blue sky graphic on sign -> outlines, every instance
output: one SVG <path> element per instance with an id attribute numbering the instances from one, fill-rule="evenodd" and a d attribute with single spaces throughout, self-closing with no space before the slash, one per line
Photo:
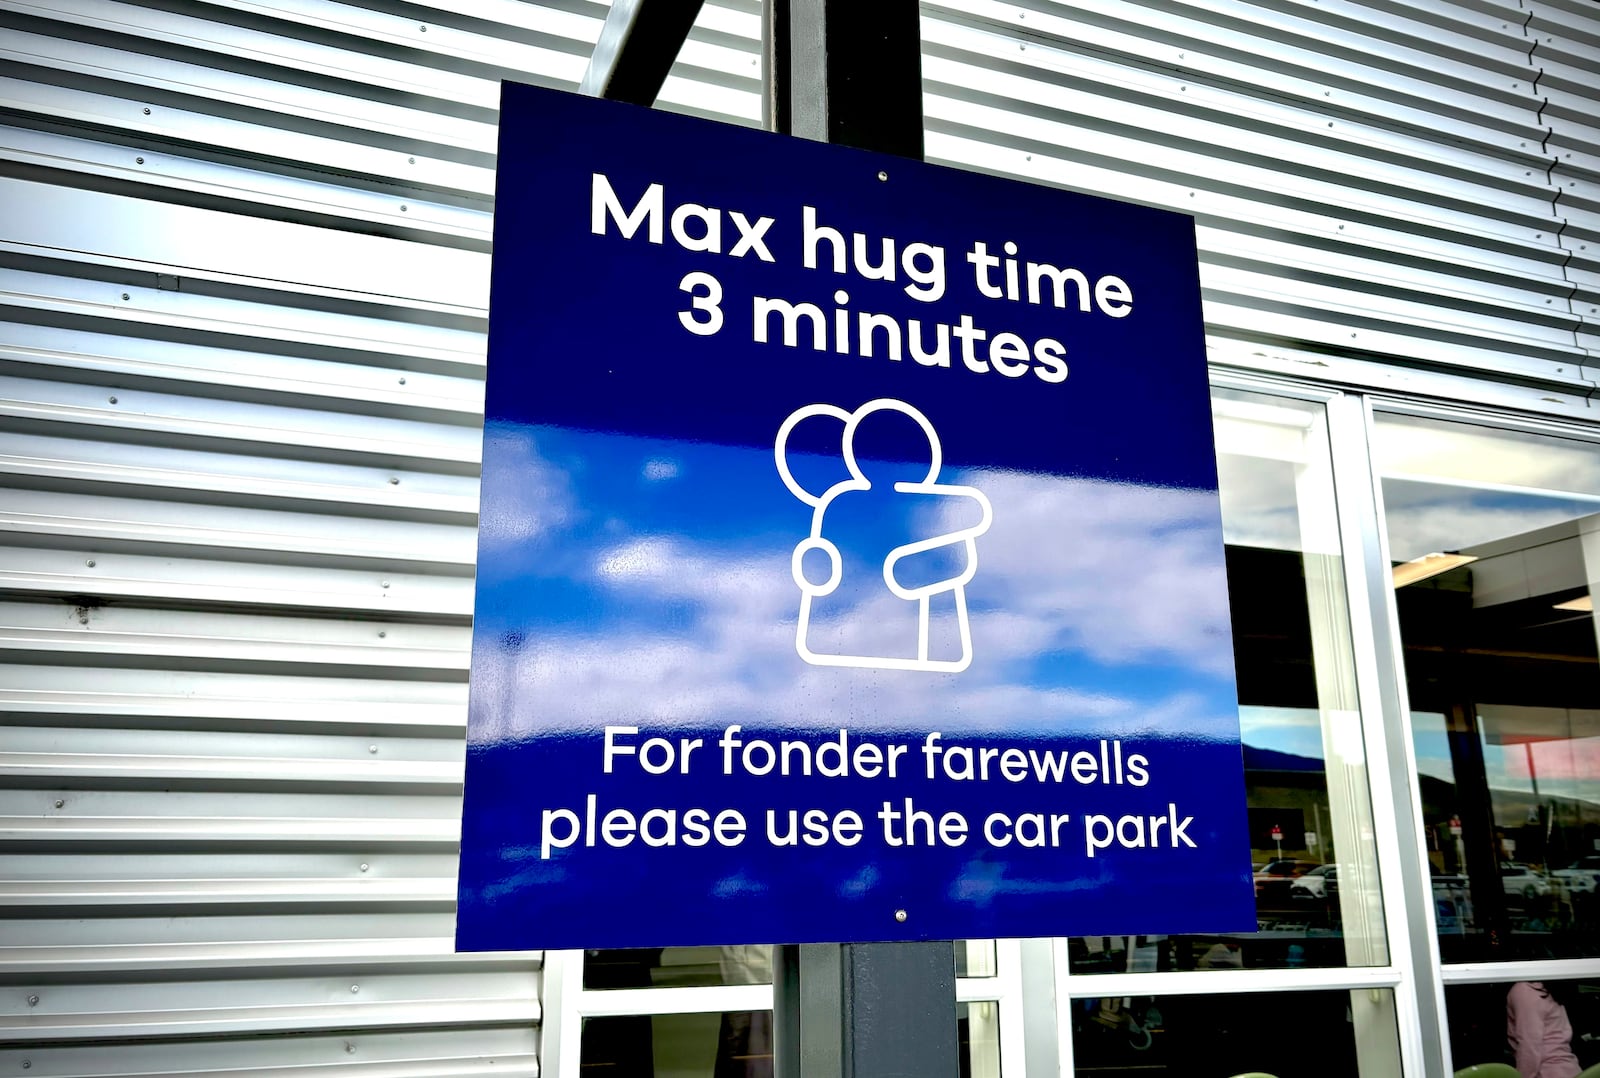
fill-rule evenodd
<path id="1" fill-rule="evenodd" d="M 1241 930 L 1254 925 L 1237 714 L 1193 230 L 1189 217 L 508 83 L 501 119 L 482 498 L 457 939 L 459 949 L 576 948 Z"/>

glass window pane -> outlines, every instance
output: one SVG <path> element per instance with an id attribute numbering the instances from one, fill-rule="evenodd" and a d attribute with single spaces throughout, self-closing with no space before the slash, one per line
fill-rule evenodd
<path id="1" fill-rule="evenodd" d="M 1454 1067 L 1458 1070 L 1478 1063 L 1508 1063 L 1526 1074 L 1573 1074 L 1600 1061 L 1600 980 L 1571 980 L 1567 981 L 1511 982 L 1446 986 L 1445 995 Z"/>
<path id="2" fill-rule="evenodd" d="M 1393 1078 L 1400 1073 L 1393 995 L 1388 990 L 1360 989 L 1279 993 L 1078 999 L 1073 1002 L 1074 1073 L 1079 1078 L 1128 1078 L 1133 1075 L 1184 1078 L 1224 1078 L 1257 1072 L 1293 1078 Z"/>
<path id="3" fill-rule="evenodd" d="M 1258 932 L 1181 937 L 1151 936 L 1086 938 L 1069 941 L 1069 954 L 1074 974 L 1253 967 L 1383 965 L 1387 958 L 1360 713 L 1356 704 L 1344 583 L 1324 410 L 1322 405 L 1219 389 L 1213 399 L 1250 831 L 1250 863 L 1239 866 L 1254 879 Z M 1173 880 L 1173 899 L 1181 897 L 1184 881 Z"/>
<path id="4" fill-rule="evenodd" d="M 1584 442 L 1414 417 L 1379 415 L 1374 444 L 1391 550 L 1432 884 L 1442 958 L 1450 962 L 1600 956 L 1600 707 L 1600 667 L 1590 586 L 1600 575 L 1600 447 Z"/>
<path id="5" fill-rule="evenodd" d="M 772 1015 L 770 1011 L 743 1012 L 648 1015 L 589 1018 L 583 1022 L 580 1070 L 583 1075 L 598 1078 L 772 1078 Z"/>
<path id="6" fill-rule="evenodd" d="M 959 1078 L 1000 1078 L 999 1004 L 994 1001 L 976 1001 L 957 1004 L 958 1028 Z"/>
<path id="7" fill-rule="evenodd" d="M 993 939 L 956 941 L 954 945 L 956 977 L 965 978 L 994 977 L 998 974 L 996 945 Z"/>
<path id="8" fill-rule="evenodd" d="M 772 983 L 772 948 L 768 945 L 716 947 L 712 946 L 641 949 L 592 950 L 585 953 L 583 968 L 584 989 L 602 989 L 765 984 Z"/>

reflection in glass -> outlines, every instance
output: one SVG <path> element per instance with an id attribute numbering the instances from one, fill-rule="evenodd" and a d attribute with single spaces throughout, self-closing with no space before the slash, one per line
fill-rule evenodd
<path id="1" fill-rule="evenodd" d="M 956 941 L 954 945 L 956 977 L 963 978 L 995 977 L 998 971 L 996 945 L 993 939 Z"/>
<path id="2" fill-rule="evenodd" d="M 963 1002 L 957 1005 L 959 1065 L 959 1078 L 1000 1078 L 999 1003 L 992 1001 Z"/>
<path id="3" fill-rule="evenodd" d="M 590 1018 L 583 1021 L 580 1073 L 597 1078 L 772 1078 L 772 1017 L 770 1011 L 744 1012 L 646 1015 Z"/>
<path id="4" fill-rule="evenodd" d="M 1346 602 L 1324 408 L 1314 404 L 1218 389 L 1213 402 L 1250 834 L 1250 866 L 1259 929 L 1254 933 L 1086 938 L 1069 941 L 1072 973 L 1275 967 L 1369 965 L 1387 963 L 1360 715 L 1356 703 Z M 1173 880 L 1173 896 L 1182 895 L 1184 882 Z"/>
<path id="5" fill-rule="evenodd" d="M 1136 1075 L 1180 1078 L 1225 1078 L 1253 1072 L 1308 1078 L 1392 1078 L 1400 1073 L 1392 993 L 1386 990 L 1359 990 L 1258 994 L 1126 997 L 1073 1000 L 1072 1035 L 1076 1078 L 1110 1078 Z"/>
<path id="6" fill-rule="evenodd" d="M 1395 581 L 1440 951 L 1446 962 L 1600 955 L 1596 916 L 1600 878 L 1600 669 L 1590 585 L 1600 576 L 1600 450 L 1588 443 L 1412 417 L 1379 415 L 1375 440 Z"/>
<path id="7" fill-rule="evenodd" d="M 1542 1073 L 1532 1068 L 1544 1064 L 1544 1073 L 1568 1073 L 1600 1063 L 1600 981 L 1588 980 L 1547 981 L 1449 985 L 1444 990 L 1455 1069 L 1483 1063 L 1504 1063 L 1525 1068 L 1521 1073 Z"/>
<path id="8" fill-rule="evenodd" d="M 772 948 L 768 945 L 741 946 L 598 950 L 586 951 L 583 966 L 584 989 L 601 989 L 772 984 Z"/>

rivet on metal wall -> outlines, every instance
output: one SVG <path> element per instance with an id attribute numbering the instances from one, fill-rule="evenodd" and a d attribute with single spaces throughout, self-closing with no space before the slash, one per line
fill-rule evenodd
<path id="1" fill-rule="evenodd" d="M 96 566 L 96 560 L 91 558 L 86 560 L 85 563 L 86 567 L 93 568 Z"/>
<path id="2" fill-rule="evenodd" d="M 368 872 L 370 867 L 368 863 L 362 863 L 359 867 L 361 872 Z"/>
<path id="3" fill-rule="evenodd" d="M 398 384 L 403 385 L 407 384 L 407 379 L 403 376 L 398 379 Z"/>
<path id="4" fill-rule="evenodd" d="M 54 802 L 54 807 L 58 809 L 63 808 L 65 803 L 64 799 L 56 799 Z"/>
<path id="5" fill-rule="evenodd" d="M 140 157 L 136 157 L 136 164 L 143 165 L 145 162 L 143 156 L 138 156 Z"/>
<path id="6" fill-rule="evenodd" d="M 388 481 L 390 485 L 399 485 L 400 481 L 399 477 L 390 477 L 389 481 Z"/>
<path id="7" fill-rule="evenodd" d="M 144 107 L 142 111 L 144 115 L 150 115 L 152 110 L 148 107 Z"/>
<path id="8" fill-rule="evenodd" d="M 358 993 L 360 990 L 360 986 L 354 984 L 350 986 L 350 991 L 353 993 Z"/>
<path id="9" fill-rule="evenodd" d="M 378 746 L 375 744 L 369 746 L 368 750 L 369 754 L 376 754 L 378 751 Z"/>
<path id="10" fill-rule="evenodd" d="M 908 917 L 907 911 L 903 909 L 897 909 L 894 914 L 894 919 L 898 922 L 904 923 Z"/>
<path id="11" fill-rule="evenodd" d="M 109 396 L 107 402 L 114 405 L 118 403 L 118 398 L 114 396 Z"/>
<path id="12" fill-rule="evenodd" d="M 30 1007 L 37 1006 L 40 1001 L 40 997 L 36 994 L 30 994 L 27 998 L 27 1002 Z"/>

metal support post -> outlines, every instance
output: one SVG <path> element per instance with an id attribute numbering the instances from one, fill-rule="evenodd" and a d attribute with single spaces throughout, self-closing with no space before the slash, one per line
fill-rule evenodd
<path id="1" fill-rule="evenodd" d="M 812 944 L 777 948 L 774 981 L 774 1078 L 956 1078 L 959 1070 L 953 945 L 949 941 L 836 945 Z M 766 0 L 764 25 L 766 118 L 770 129 L 803 137 L 920 159 L 923 153 L 919 10 L 915 0 Z"/>
<path id="2" fill-rule="evenodd" d="M 703 0 L 614 0 L 579 88 L 583 94 L 648 106 L 654 102 L 702 6 Z"/>
<path id="3" fill-rule="evenodd" d="M 920 14 L 916 0 L 768 0 L 765 6 L 766 96 L 768 127 L 782 133 L 920 159 L 923 155 L 923 121 L 920 58 Z"/>

